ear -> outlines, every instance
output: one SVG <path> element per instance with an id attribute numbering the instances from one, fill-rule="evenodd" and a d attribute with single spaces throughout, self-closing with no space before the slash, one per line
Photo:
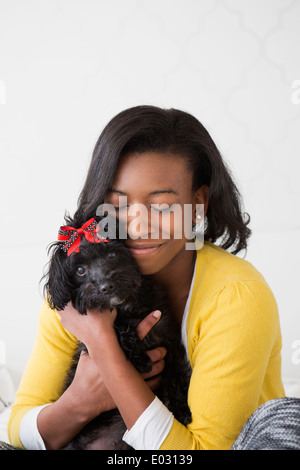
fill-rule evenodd
<path id="1" fill-rule="evenodd" d="M 204 218 L 207 212 L 209 200 L 209 187 L 206 185 L 202 185 L 195 193 L 193 197 L 193 223 L 197 224 L 198 222 L 199 224 L 199 219 L 197 219 L 197 215 Z M 197 205 L 201 205 L 203 206 L 199 206 L 197 209 Z M 196 210 L 199 209 L 201 210 Z"/>
<path id="2" fill-rule="evenodd" d="M 55 243 L 50 248 L 52 251 L 51 259 L 49 263 L 49 269 L 46 275 L 47 281 L 44 287 L 44 293 L 49 305 L 51 309 L 63 310 L 71 299 L 71 289 L 69 277 L 69 261 L 66 253 L 61 248 L 61 244 Z"/>

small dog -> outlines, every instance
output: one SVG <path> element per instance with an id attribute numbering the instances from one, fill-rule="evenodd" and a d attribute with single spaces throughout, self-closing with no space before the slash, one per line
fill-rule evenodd
<path id="1" fill-rule="evenodd" d="M 88 310 L 98 310 L 100 315 L 103 310 L 117 308 L 117 315 L 114 326 L 119 342 L 127 357 L 139 372 L 149 372 L 152 367 L 151 361 L 146 351 L 162 345 L 168 349 L 161 382 L 156 394 L 180 422 L 186 425 L 192 420 L 187 403 L 187 394 L 190 376 L 190 369 L 181 340 L 180 331 L 170 313 L 166 299 L 161 289 L 148 276 L 142 275 L 134 259 L 122 240 L 114 239 L 102 239 L 97 236 L 97 222 L 94 218 L 87 222 L 79 229 L 73 226 L 81 227 L 70 219 L 66 219 L 70 226 L 61 227 L 59 234 L 59 241 L 52 244 L 50 248 L 52 252 L 45 287 L 45 294 L 51 309 L 63 310 L 69 301 L 80 314 L 86 314 Z M 115 450 L 127 450 L 131 448 L 122 440 L 126 427 L 118 410 L 114 409 L 103 413 L 93 420 L 63 449 L 68 450 L 100 449 Z M 137 335 L 136 328 L 140 321 L 152 311 L 159 309 L 162 313 L 161 318 L 142 342 Z M 79 343 L 64 387 L 64 391 L 73 380 L 80 355 L 83 349 L 88 353 L 84 345 Z"/>

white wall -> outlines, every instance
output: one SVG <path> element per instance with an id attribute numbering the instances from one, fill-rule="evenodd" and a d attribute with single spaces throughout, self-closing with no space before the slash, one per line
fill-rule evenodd
<path id="1" fill-rule="evenodd" d="M 1 281 L 0 339 L 6 341 L 8 366 L 17 382 L 29 356 L 35 335 L 37 317 L 41 302 L 39 283 L 47 259 L 46 246 L 55 239 L 66 209 L 73 212 L 86 172 L 93 147 L 103 126 L 122 109 L 139 104 L 152 104 L 164 107 L 177 107 L 192 113 L 206 125 L 230 164 L 245 198 L 245 206 L 252 216 L 253 235 L 247 256 L 265 276 L 275 294 L 279 305 L 283 337 L 283 374 L 287 377 L 300 379 L 300 302 L 298 296 L 300 285 L 300 210 L 299 160 L 300 140 L 300 69 L 300 2 L 296 0 L 10 0 L 0 0 L 0 93 L 1 225 L 0 237 Z"/>

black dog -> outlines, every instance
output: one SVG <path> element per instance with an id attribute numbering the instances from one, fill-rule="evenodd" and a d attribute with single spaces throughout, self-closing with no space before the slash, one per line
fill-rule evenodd
<path id="1" fill-rule="evenodd" d="M 68 232 L 67 236 L 60 238 L 65 240 L 69 237 L 66 243 L 57 242 L 52 245 L 52 252 L 45 290 L 50 308 L 61 310 L 71 301 L 75 309 L 81 314 L 86 314 L 88 310 L 118 309 L 115 324 L 116 333 L 121 346 L 128 358 L 139 372 L 150 372 L 152 365 L 146 351 L 162 345 L 168 349 L 161 383 L 156 394 L 183 425 L 190 423 L 191 417 L 187 402 L 187 393 L 190 374 L 190 370 L 180 336 L 180 331 L 170 314 L 165 296 L 160 288 L 147 276 L 142 276 L 137 264 L 122 240 L 101 241 L 94 239 L 94 244 L 89 241 L 90 234 L 85 237 L 80 231 L 80 246 L 77 232 Z M 89 423 L 65 449 L 69 450 L 94 449 L 123 450 L 131 448 L 122 440 L 126 427 L 118 410 L 114 410 L 103 413 Z M 161 310 L 162 316 L 143 341 L 138 338 L 136 328 L 139 322 L 153 310 Z M 87 348 L 80 342 L 64 388 L 65 390 L 73 380 L 77 364 L 81 351 Z M 74 239 L 78 249 L 70 253 Z M 74 222 L 69 219 L 68 223 L 74 227 Z"/>

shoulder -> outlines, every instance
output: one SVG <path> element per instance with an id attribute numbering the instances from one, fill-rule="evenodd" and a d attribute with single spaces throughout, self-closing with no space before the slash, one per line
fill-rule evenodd
<path id="1" fill-rule="evenodd" d="M 279 324 L 277 304 L 273 294 L 262 274 L 249 262 L 229 253 L 222 249 L 210 243 L 205 243 L 204 247 L 197 254 L 197 261 L 194 285 L 191 299 L 188 326 L 197 325 L 197 330 L 207 322 L 210 324 L 214 322 L 224 326 L 229 325 L 245 328 L 265 330 L 269 328 L 275 332 Z"/>
<path id="2" fill-rule="evenodd" d="M 226 282 L 232 280 L 250 279 L 260 281 L 265 283 L 265 280 L 263 276 L 250 262 L 221 248 L 209 242 L 206 241 L 202 249 L 197 251 L 197 265 L 199 269 L 203 274 L 208 273 L 221 282 Z"/>
<path id="3" fill-rule="evenodd" d="M 241 258 L 230 253 L 225 250 L 210 243 L 206 242 L 201 250 L 197 250 L 197 256 L 195 278 L 192 297 L 197 298 L 197 302 L 204 302 L 222 290 L 227 286 L 233 285 L 235 283 L 241 283 L 252 285 L 252 289 L 257 289 L 270 290 L 270 289 L 262 274 L 249 262 Z"/>

